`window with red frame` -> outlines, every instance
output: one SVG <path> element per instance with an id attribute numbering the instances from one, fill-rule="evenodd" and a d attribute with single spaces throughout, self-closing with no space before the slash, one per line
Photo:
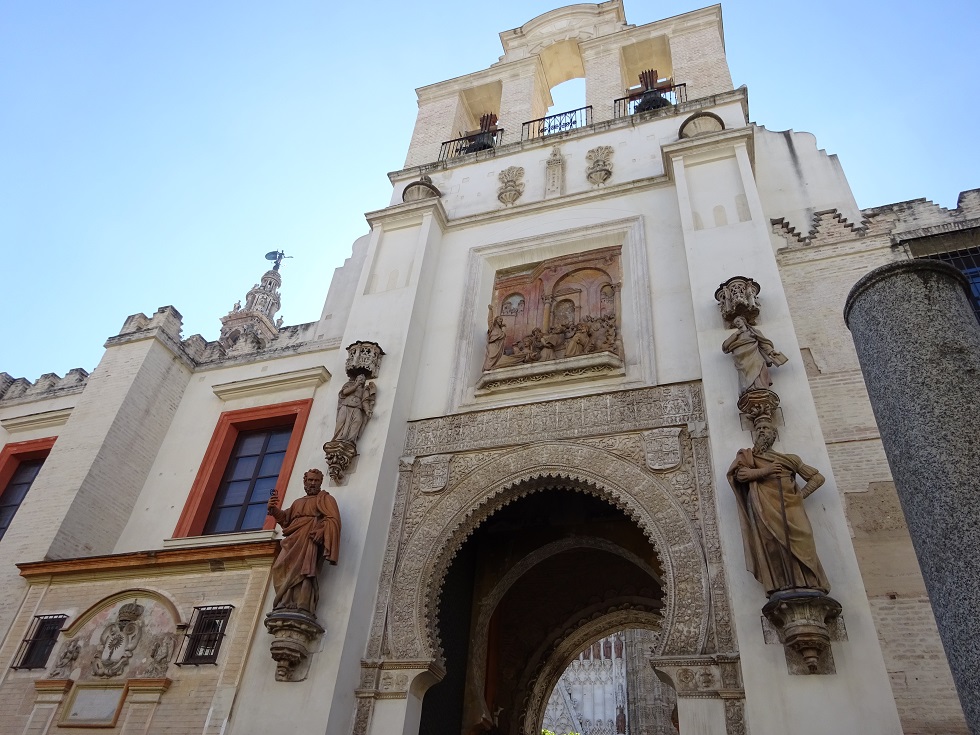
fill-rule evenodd
<path id="1" fill-rule="evenodd" d="M 175 538 L 274 528 L 274 520 L 266 515 L 267 505 L 274 490 L 277 502 L 281 502 L 296 458 L 313 400 L 301 400 L 261 407 L 223 412 L 219 419 L 174 533 Z"/>
<path id="2" fill-rule="evenodd" d="M 54 437 L 7 444 L 0 451 L 0 539 L 4 536 L 21 504 L 39 472 L 43 463 L 55 441 Z"/>

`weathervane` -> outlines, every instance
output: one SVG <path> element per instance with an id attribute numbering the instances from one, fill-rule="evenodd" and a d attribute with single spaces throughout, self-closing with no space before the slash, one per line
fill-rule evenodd
<path id="1" fill-rule="evenodd" d="M 278 272 L 281 262 L 285 258 L 291 258 L 294 256 L 285 256 L 284 251 L 271 251 L 265 255 L 266 260 L 275 261 L 273 268 L 274 271 Z"/>

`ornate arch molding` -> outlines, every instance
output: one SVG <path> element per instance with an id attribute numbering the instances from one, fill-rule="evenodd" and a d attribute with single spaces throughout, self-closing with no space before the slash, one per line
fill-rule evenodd
<path id="1" fill-rule="evenodd" d="M 628 628 L 640 628 L 662 633 L 662 617 L 655 612 L 641 609 L 622 609 L 613 611 L 590 620 L 579 626 L 572 634 L 565 637 L 554 649 L 550 656 L 534 671 L 527 688 L 528 696 L 520 711 L 514 713 L 511 731 L 525 735 L 541 735 L 547 700 L 566 668 L 585 646 L 607 635 Z M 663 638 L 661 634 L 659 638 L 662 646 Z"/>
<path id="2" fill-rule="evenodd" d="M 658 556 L 663 570 L 664 604 L 660 655 L 694 654 L 704 650 L 709 628 L 709 580 L 704 551 L 693 523 L 670 491 L 658 478 L 629 461 L 601 449 L 572 442 L 541 442 L 526 445 L 492 459 L 464 477 L 421 511 L 422 518 L 407 534 L 398 556 L 391 596 L 387 635 L 390 654 L 393 659 L 443 662 L 437 627 L 437 614 L 443 581 L 454 556 L 471 533 L 500 508 L 528 494 L 556 485 L 598 497 L 621 509 L 646 535 Z"/>

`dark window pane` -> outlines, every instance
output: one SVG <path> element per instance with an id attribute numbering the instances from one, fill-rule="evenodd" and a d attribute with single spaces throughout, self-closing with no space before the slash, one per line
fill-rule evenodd
<path id="1" fill-rule="evenodd" d="M 0 505 L 5 506 L 12 506 L 16 509 L 20 505 L 27 493 L 31 483 L 9 484 L 0 501 Z"/>
<path id="2" fill-rule="evenodd" d="M 232 471 L 228 478 L 230 480 L 248 480 L 252 478 L 258 461 L 258 456 L 248 456 L 234 460 L 232 467 Z"/>
<path id="3" fill-rule="evenodd" d="M 242 481 L 229 482 L 223 489 L 216 500 L 216 505 L 221 506 L 225 506 L 234 505 L 239 506 L 245 503 L 247 499 L 249 488 L 251 484 L 249 480 L 240 480 Z"/>
<path id="4" fill-rule="evenodd" d="M 230 532 L 259 529 L 265 524 L 267 502 L 278 480 L 292 428 L 278 428 L 277 429 L 243 432 L 239 434 L 204 530 L 205 534 Z"/>
<path id="5" fill-rule="evenodd" d="M 29 486 L 36 477 L 43 463 L 43 460 L 30 460 L 28 461 L 22 461 L 18 466 L 10 480 L 10 484 L 19 483 L 25 483 Z"/>
<path id="6" fill-rule="evenodd" d="M 268 432 L 250 432 L 246 433 L 242 432 L 239 437 L 235 452 L 235 456 L 256 455 L 260 453 L 265 442 Z"/>
<path id="7" fill-rule="evenodd" d="M 238 520 L 240 513 L 240 506 L 231 506 L 231 507 L 219 509 L 214 516 L 213 523 L 208 533 L 230 533 L 238 530 Z"/>
<path id="8" fill-rule="evenodd" d="M 291 429 L 289 430 L 278 430 L 273 432 L 266 450 L 268 452 L 285 452 L 291 435 Z"/>
<path id="9" fill-rule="evenodd" d="M 264 502 L 260 504 L 255 504 L 248 506 L 240 530 L 257 530 L 262 528 L 267 514 L 267 503 Z"/>
<path id="10" fill-rule="evenodd" d="M 17 467 L 10 481 L 0 495 L 0 538 L 9 526 L 13 516 L 29 490 L 31 484 L 36 477 L 43 463 L 43 459 L 21 461 Z"/>
<path id="11" fill-rule="evenodd" d="M 284 453 L 278 452 L 279 453 L 266 454 L 263 460 L 259 470 L 258 476 L 263 477 L 278 476 L 284 459 Z"/>
<path id="12" fill-rule="evenodd" d="M 278 475 L 271 477 L 257 479 L 248 502 L 263 502 L 267 503 L 274 489 L 278 479 Z"/>

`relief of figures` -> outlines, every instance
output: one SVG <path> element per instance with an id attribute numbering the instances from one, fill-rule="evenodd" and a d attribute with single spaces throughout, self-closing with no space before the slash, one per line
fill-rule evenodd
<path id="1" fill-rule="evenodd" d="M 486 352 L 483 371 L 604 352 L 612 353 L 623 359 L 624 354 L 619 317 L 621 271 L 619 246 L 551 259 L 516 269 L 498 272 L 494 283 L 494 303 L 489 308 Z"/>

